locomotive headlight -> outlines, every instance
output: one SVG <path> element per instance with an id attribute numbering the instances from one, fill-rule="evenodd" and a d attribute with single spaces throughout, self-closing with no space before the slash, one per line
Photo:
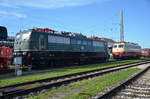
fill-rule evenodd
<path id="1" fill-rule="evenodd" d="M 16 53 L 15 51 L 13 54 L 14 56 L 18 54 Z"/>
<path id="2" fill-rule="evenodd" d="M 23 52 L 23 55 L 27 55 L 27 52 Z"/>

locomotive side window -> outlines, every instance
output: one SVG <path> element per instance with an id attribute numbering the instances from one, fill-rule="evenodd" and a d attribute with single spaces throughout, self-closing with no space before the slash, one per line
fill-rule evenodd
<path id="1" fill-rule="evenodd" d="M 87 45 L 87 41 L 83 41 L 83 45 Z"/>
<path id="2" fill-rule="evenodd" d="M 81 44 L 81 40 L 79 40 L 78 39 L 77 44 Z"/>
<path id="3" fill-rule="evenodd" d="M 48 42 L 51 43 L 59 43 L 66 44 L 70 44 L 70 38 L 63 37 L 50 35 L 48 37 Z"/>
<path id="4" fill-rule="evenodd" d="M 104 45 L 104 43 L 97 41 L 93 41 L 93 46 L 99 47 L 103 47 Z"/>
<path id="5" fill-rule="evenodd" d="M 92 46 L 92 42 L 90 41 L 88 41 L 88 45 L 91 46 Z"/>
<path id="6" fill-rule="evenodd" d="M 71 42 L 71 44 L 77 44 L 77 40 L 76 39 L 72 39 Z"/>

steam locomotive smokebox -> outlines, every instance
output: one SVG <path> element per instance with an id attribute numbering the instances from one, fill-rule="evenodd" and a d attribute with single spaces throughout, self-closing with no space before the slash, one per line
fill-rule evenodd
<path id="1" fill-rule="evenodd" d="M 7 32 L 7 28 L 2 26 L 0 26 L 0 39 L 7 39 L 7 35 L 8 37 Z"/>

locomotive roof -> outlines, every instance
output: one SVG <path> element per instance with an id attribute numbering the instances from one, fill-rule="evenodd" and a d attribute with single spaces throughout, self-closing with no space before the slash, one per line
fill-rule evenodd
<path id="1" fill-rule="evenodd" d="M 52 29 L 46 28 L 32 28 L 34 29 L 29 29 L 36 32 L 40 32 L 52 34 L 58 34 L 68 36 L 78 37 L 87 38 L 86 36 L 81 33 L 68 32 L 64 31 L 60 31 L 60 32 Z"/>
<path id="2" fill-rule="evenodd" d="M 142 50 L 148 51 L 149 49 L 150 51 L 150 48 L 143 48 Z"/>
<path id="3" fill-rule="evenodd" d="M 116 42 L 113 44 L 127 44 L 138 45 L 139 46 L 137 43 L 127 42 Z"/>
<path id="4" fill-rule="evenodd" d="M 5 28 L 6 30 L 6 27 L 4 26 L 0 26 L 0 28 Z"/>
<path id="5" fill-rule="evenodd" d="M 26 32 L 39 33 L 43 33 L 51 35 L 61 36 L 73 38 L 77 38 L 81 39 L 92 40 L 96 41 L 107 42 L 103 40 L 99 40 L 88 38 L 80 33 L 64 32 L 62 30 L 61 32 L 55 31 L 56 32 L 50 31 L 52 32 L 48 31 L 50 32 L 38 31 L 37 31 L 34 29 L 29 29 L 27 30 L 21 31 L 18 33 L 16 34 L 21 34 Z M 62 34 L 65 33 L 70 33 L 70 35 L 66 34 Z M 71 36 L 71 34 L 72 34 L 72 35 Z M 73 35 L 74 34 L 76 35 Z"/>

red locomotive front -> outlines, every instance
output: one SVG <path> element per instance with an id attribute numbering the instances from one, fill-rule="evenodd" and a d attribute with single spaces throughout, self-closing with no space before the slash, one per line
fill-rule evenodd
<path id="1" fill-rule="evenodd" d="M 7 47 L 0 47 L 0 69 L 7 69 L 8 68 L 8 64 L 11 62 L 12 54 L 13 56 L 12 49 L 8 47 Z"/>

